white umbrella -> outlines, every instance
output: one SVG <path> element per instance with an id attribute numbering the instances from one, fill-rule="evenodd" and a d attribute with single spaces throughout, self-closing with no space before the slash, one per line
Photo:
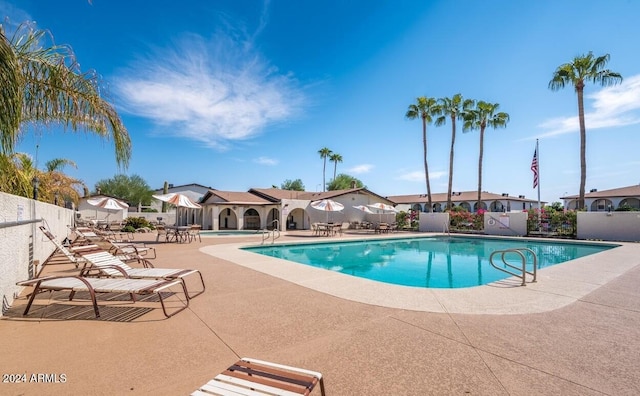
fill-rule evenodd
<path id="1" fill-rule="evenodd" d="M 396 212 L 397 214 L 398 210 L 396 208 L 390 205 L 382 203 L 376 203 L 367 205 L 369 207 L 380 210 L 387 211 Z"/>
<path id="2" fill-rule="evenodd" d="M 398 210 L 394 207 L 390 205 L 382 203 L 373 203 L 375 204 L 371 204 L 367 205 L 368 207 L 376 209 L 380 211 L 388 211 L 396 213 L 398 213 Z M 378 213 L 380 214 L 380 222 L 382 219 L 382 213 Z"/>
<path id="3" fill-rule="evenodd" d="M 365 213 L 374 214 L 374 212 L 368 207 L 364 205 L 357 205 L 352 207 L 355 208 L 365 212 Z"/>
<path id="4" fill-rule="evenodd" d="M 328 221 L 329 212 L 338 211 L 344 209 L 344 205 L 329 199 L 322 199 L 322 200 L 311 202 L 310 206 L 315 209 L 327 212 L 327 219 Z"/>
<path id="5" fill-rule="evenodd" d="M 187 196 L 179 193 L 167 193 L 169 194 L 156 195 L 152 195 L 152 197 L 157 199 L 171 204 L 176 206 L 176 224 L 179 224 L 177 216 L 178 216 L 178 208 L 182 207 L 194 209 L 199 209 L 203 207 L 192 200 Z"/>
<path id="6" fill-rule="evenodd" d="M 127 203 L 111 197 L 104 197 L 100 198 L 88 199 L 87 201 L 90 205 L 109 210 L 121 210 L 126 209 L 130 206 Z M 107 217 L 112 213 L 108 212 Z M 97 209 L 96 211 L 96 220 L 97 218 Z"/>

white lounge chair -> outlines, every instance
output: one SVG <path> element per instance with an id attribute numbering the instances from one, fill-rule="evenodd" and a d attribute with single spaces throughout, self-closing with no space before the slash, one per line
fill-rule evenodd
<path id="1" fill-rule="evenodd" d="M 228 396 L 252 395 L 256 396 L 271 395 L 293 396 L 298 395 L 309 395 L 318 383 L 320 386 L 321 395 L 325 396 L 324 382 L 321 373 L 309 370 L 248 358 L 243 358 L 237 362 L 192 393 L 191 396 L 230 395 Z"/>
<path id="2" fill-rule="evenodd" d="M 77 257 L 56 239 L 56 237 L 44 226 L 39 226 L 39 228 L 48 239 L 53 243 L 56 248 L 56 251 L 59 251 L 61 253 L 78 268 L 80 265 L 84 265 L 86 261 L 85 258 Z"/>
<path id="3" fill-rule="evenodd" d="M 165 316 L 170 317 L 187 308 L 189 304 L 189 300 L 184 282 L 182 280 L 128 279 L 100 278 L 87 278 L 79 276 L 52 276 L 48 277 L 37 278 L 15 283 L 19 286 L 30 286 L 34 287 L 23 315 L 27 315 L 36 295 L 41 292 L 50 291 L 62 291 L 66 290 L 70 291 L 69 300 L 72 300 L 76 292 L 81 291 L 88 292 L 94 308 L 95 315 L 98 319 L 100 315 L 96 297 L 96 293 L 125 293 L 130 294 L 133 301 L 135 302 L 135 295 L 142 295 L 157 294 Z M 162 292 L 168 291 L 171 288 L 180 287 L 186 298 L 180 300 L 184 302 L 183 306 L 173 312 L 169 313 L 166 308 Z"/>
<path id="4" fill-rule="evenodd" d="M 195 274 L 199 276 L 202 289 L 192 294 L 187 294 L 187 298 L 193 298 L 203 293 L 205 289 L 205 285 L 202 275 L 198 270 L 188 269 L 178 269 L 156 268 L 147 260 L 141 259 L 146 268 L 133 268 L 123 261 L 96 245 L 85 245 L 70 248 L 72 251 L 84 258 L 89 266 L 85 266 L 80 275 L 87 276 L 96 275 L 114 277 L 114 278 L 123 277 L 137 279 L 163 279 L 170 280 L 177 279 L 184 280 L 188 276 Z"/>

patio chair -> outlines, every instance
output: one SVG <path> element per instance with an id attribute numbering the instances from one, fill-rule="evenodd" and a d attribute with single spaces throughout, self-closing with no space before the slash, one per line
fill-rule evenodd
<path id="1" fill-rule="evenodd" d="M 158 225 L 156 228 L 157 234 L 156 238 L 156 242 L 160 242 L 160 239 L 164 238 L 164 242 L 168 242 L 169 237 L 168 232 L 164 225 Z"/>
<path id="2" fill-rule="evenodd" d="M 139 261 L 143 256 L 147 259 L 156 259 L 156 248 L 147 246 L 143 243 L 138 243 L 132 242 L 133 238 L 117 239 L 110 238 L 112 234 L 105 235 L 97 232 L 89 228 L 81 227 L 77 227 L 73 232 L 78 236 L 72 245 L 81 245 L 101 243 L 107 244 L 111 253 L 120 257 L 125 261 L 131 261 L 130 257 Z"/>
<path id="3" fill-rule="evenodd" d="M 37 294 L 47 291 L 70 291 L 69 301 L 73 299 L 77 291 L 88 292 L 93 306 L 96 318 L 101 317 L 96 299 L 96 293 L 125 293 L 130 295 L 133 302 L 137 301 L 134 295 L 145 295 L 156 294 L 163 309 L 164 315 L 168 318 L 187 308 L 189 304 L 189 300 L 184 282 L 182 280 L 128 279 L 98 278 L 87 278 L 79 276 L 50 276 L 17 282 L 17 286 L 34 287 L 23 315 L 27 315 Z M 163 294 L 177 286 L 181 288 L 185 298 L 180 300 L 185 304 L 170 314 L 167 310 Z"/>
<path id="4" fill-rule="evenodd" d="M 348 222 L 342 222 L 339 228 L 338 227 L 338 232 L 340 236 L 342 236 L 344 231 L 344 230 L 348 230 L 350 227 L 350 223 Z"/>
<path id="5" fill-rule="evenodd" d="M 321 395 L 326 396 L 322 374 L 318 372 L 249 358 L 243 358 L 234 364 L 192 393 L 191 396 L 229 395 L 309 395 L 319 383 Z"/>
<path id="6" fill-rule="evenodd" d="M 48 239 L 53 243 L 56 248 L 57 249 L 53 252 L 58 251 L 64 255 L 69 261 L 74 264 L 77 269 L 82 264 L 83 266 L 86 262 L 85 258 L 75 256 L 70 250 L 58 241 L 57 241 L 55 236 L 44 226 L 39 226 L 39 228 Z"/>
<path id="7" fill-rule="evenodd" d="M 200 225 L 191 225 L 188 234 L 189 241 L 195 241 L 196 237 L 200 242 L 202 242 L 200 233 L 202 226 Z"/>
<path id="8" fill-rule="evenodd" d="M 77 237 L 73 244 L 79 244 L 94 243 L 100 241 L 123 242 L 130 243 L 133 239 L 133 234 L 125 232 L 100 230 L 95 228 L 85 227 L 75 227 L 73 230 Z"/>
<path id="9" fill-rule="evenodd" d="M 106 276 L 116 278 L 120 277 L 136 279 L 158 279 L 173 280 L 177 279 L 182 280 L 186 287 L 185 277 L 196 274 L 199 276 L 202 289 L 192 294 L 187 294 L 187 298 L 193 298 L 203 293 L 205 289 L 205 285 L 202 275 L 198 270 L 188 269 L 178 269 L 156 268 L 146 259 L 141 260 L 145 268 L 133 268 L 123 261 L 96 245 L 85 245 L 71 248 L 73 252 L 78 254 L 85 259 L 89 266 L 85 266 L 81 271 L 81 276 Z"/>

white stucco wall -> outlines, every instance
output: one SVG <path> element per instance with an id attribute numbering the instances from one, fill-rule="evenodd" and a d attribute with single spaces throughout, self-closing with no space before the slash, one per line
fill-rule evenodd
<path id="1" fill-rule="evenodd" d="M 21 289 L 14 284 L 19 281 L 28 279 L 36 274 L 42 266 L 34 266 L 34 262 L 43 263 L 55 249 L 54 245 L 46 238 L 38 228 L 41 224 L 47 226 L 60 242 L 69 234 L 69 226 L 73 226 L 74 211 L 57 206 L 3 193 L 0 192 L 0 292 L 3 298 L 2 313 L 12 303 L 16 295 Z M 39 220 L 41 221 L 25 224 L 17 224 L 21 222 L 28 222 L 32 220 Z"/>
<path id="2" fill-rule="evenodd" d="M 640 212 L 612 212 L 577 212 L 577 239 L 584 239 L 609 240 L 616 241 L 631 241 L 633 242 L 640 241 Z"/>
<path id="3" fill-rule="evenodd" d="M 527 235 L 527 218 L 528 214 L 523 212 L 508 212 L 504 213 L 484 212 L 484 233 L 488 235 L 517 236 L 523 236 Z"/>
<path id="4" fill-rule="evenodd" d="M 421 212 L 419 216 L 419 231 L 424 232 L 446 232 L 449 228 L 450 221 L 449 217 L 449 213 L 433 213 Z"/>

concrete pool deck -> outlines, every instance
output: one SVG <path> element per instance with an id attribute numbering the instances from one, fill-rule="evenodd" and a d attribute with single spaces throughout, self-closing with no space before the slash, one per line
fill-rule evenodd
<path id="1" fill-rule="evenodd" d="M 21 295 L 0 321 L 0 371 L 4 374 L 65 374 L 65 383 L 30 382 L 21 384 L 0 382 L 0 395 L 43 395 L 80 394 L 107 395 L 187 395 L 241 357 L 247 356 L 315 370 L 324 374 L 328 396 L 451 395 L 636 395 L 640 393 L 640 265 L 639 244 L 624 244 L 625 250 L 615 250 L 589 257 L 601 266 L 592 280 L 594 269 L 573 268 L 575 273 L 546 274 L 550 267 L 541 272 L 537 288 L 505 286 L 505 305 L 519 293 L 559 295 L 559 308 L 541 309 L 535 313 L 484 314 L 456 313 L 452 311 L 482 304 L 483 295 L 469 295 L 452 303 L 440 297 L 441 311 L 434 312 L 372 305 L 328 294 L 237 264 L 217 256 L 232 254 L 228 245 L 256 244 L 256 237 L 208 237 L 190 244 L 155 243 L 155 234 L 136 235 L 136 240 L 150 242 L 157 250 L 156 267 L 200 269 L 208 289 L 192 301 L 188 309 L 167 320 L 157 308 L 127 321 L 109 313 L 119 307 L 133 310 L 137 305 L 121 301 L 99 301 L 104 318 L 96 320 L 89 316 L 75 316 L 72 308 L 66 316 L 57 307 L 69 306 L 65 295 L 44 293 L 37 298 L 31 313 L 25 319 L 21 314 L 27 300 Z M 282 241 L 320 240 L 302 232 L 283 235 Z M 61 264 L 46 269 L 47 273 L 75 273 L 74 266 Z M 322 279 L 309 278 L 308 283 L 322 283 Z M 345 235 L 342 239 L 363 237 L 359 235 Z"/>

